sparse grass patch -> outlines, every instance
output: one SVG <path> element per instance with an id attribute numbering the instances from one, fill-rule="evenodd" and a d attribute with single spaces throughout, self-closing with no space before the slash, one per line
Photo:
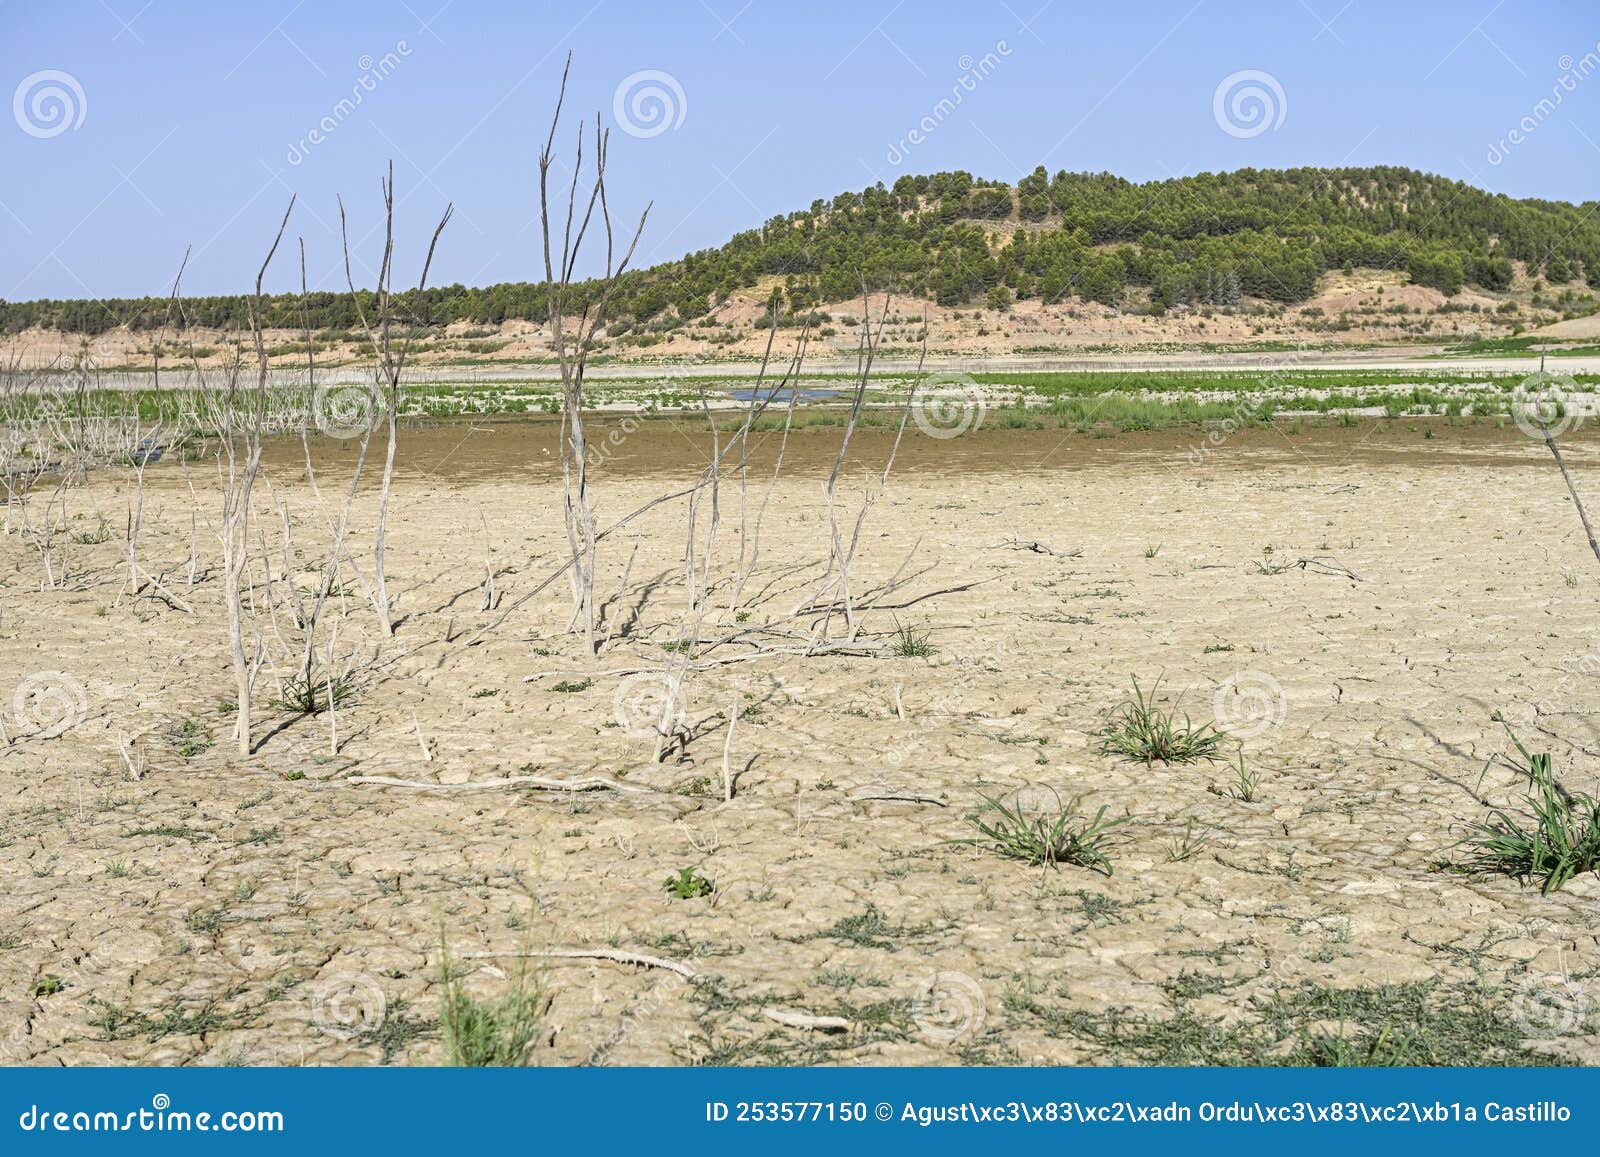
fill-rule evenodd
<path id="1" fill-rule="evenodd" d="M 912 627 L 899 625 L 897 621 L 889 653 L 902 658 L 930 657 L 937 649 L 931 641 L 931 630 L 918 631 Z"/>
<path id="2" fill-rule="evenodd" d="M 1238 754 L 1235 763 L 1228 766 L 1233 773 L 1233 781 L 1226 787 L 1211 785 L 1208 790 L 1218 795 L 1226 795 L 1243 802 L 1250 803 L 1255 801 L 1263 772 L 1258 768 L 1247 767 L 1242 749 Z"/>
<path id="3" fill-rule="evenodd" d="M 1522 801 L 1533 819 L 1531 823 L 1502 809 L 1492 811 L 1488 820 L 1471 824 L 1464 842 L 1472 853 L 1464 867 L 1470 873 L 1503 874 L 1522 880 L 1538 879 L 1542 895 L 1558 891 L 1576 875 L 1600 869 L 1600 799 L 1567 791 L 1555 780 L 1552 757 L 1547 753 L 1533 754 L 1512 734 L 1513 739 L 1521 758 L 1509 761 L 1512 768 L 1528 778 L 1530 788 Z"/>
<path id="4" fill-rule="evenodd" d="M 1165 861 L 1169 863 L 1185 862 L 1202 852 L 1209 841 L 1209 836 L 1196 833 L 1196 820 L 1192 817 L 1188 817 L 1183 834 L 1170 840 L 1165 851 Z"/>
<path id="5" fill-rule="evenodd" d="M 505 993 L 494 999 L 481 999 L 466 992 L 446 950 L 442 947 L 439 977 L 444 993 L 439 1023 L 449 1065 L 467 1067 L 524 1067 L 531 1064 L 550 1002 L 537 975 L 526 957 L 520 958 Z"/>
<path id="6" fill-rule="evenodd" d="M 215 1033 L 249 1027 L 255 1023 L 256 1015 L 252 1010 L 232 1011 L 221 1009 L 217 1000 L 208 998 L 195 1007 L 186 1008 L 179 997 L 170 998 L 152 1014 L 90 996 L 90 1013 L 86 1019 L 89 1026 L 100 1030 L 104 1040 L 125 1040 L 141 1036 L 152 1044 L 170 1035 L 190 1036 Z"/>
<path id="7" fill-rule="evenodd" d="M 165 734 L 170 745 L 181 758 L 191 759 L 210 749 L 214 741 L 210 730 L 196 719 L 185 719 L 168 728 Z"/>
<path id="8" fill-rule="evenodd" d="M 322 678 L 302 673 L 282 681 L 279 696 L 271 701 L 273 708 L 301 715 L 315 715 L 343 704 L 353 695 L 354 687 L 350 677 L 338 675 Z"/>
<path id="9" fill-rule="evenodd" d="M 1193 762 L 1203 759 L 1215 759 L 1224 734 L 1211 723 L 1195 728 L 1187 715 L 1179 722 L 1176 710 L 1164 710 L 1155 702 L 1161 679 L 1156 680 L 1149 693 L 1145 694 L 1136 677 L 1133 681 L 1133 698 L 1113 709 L 1103 727 L 1096 732 L 1101 752 L 1152 765 L 1158 760 L 1168 764 Z"/>
<path id="10" fill-rule="evenodd" d="M 1255 997 L 1246 1005 L 1247 1019 L 1215 1018 L 1198 1013 L 1191 1001 L 1229 981 L 1187 972 L 1161 985 L 1174 1007 L 1170 1015 L 1153 1016 L 1118 1007 L 1102 1013 L 1040 1008 L 1037 1012 L 1051 1036 L 1068 1035 L 1102 1047 L 1106 1064 L 1323 1067 L 1349 1065 L 1382 1066 L 1551 1066 L 1569 1063 L 1558 1056 L 1528 1047 L 1504 990 L 1473 981 L 1452 984 L 1437 980 L 1341 989 L 1308 982 Z M 1337 1034 L 1318 1026 L 1338 1023 Z"/>
<path id="11" fill-rule="evenodd" d="M 1106 820 L 1107 807 L 1103 805 L 1092 818 L 1083 816 L 1076 800 L 1058 805 L 1053 813 L 1027 814 L 1021 804 L 1008 805 L 991 797 L 984 797 L 984 807 L 968 821 L 983 834 L 954 842 L 983 846 L 1001 855 L 1033 865 L 1050 866 L 1069 864 L 1112 875 L 1111 863 L 1104 850 L 1111 829 L 1127 821 L 1127 817 Z"/>

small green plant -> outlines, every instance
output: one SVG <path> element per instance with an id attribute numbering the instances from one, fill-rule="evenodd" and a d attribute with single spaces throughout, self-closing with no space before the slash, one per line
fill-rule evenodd
<path id="1" fill-rule="evenodd" d="M 1304 1060 L 1311 1067 L 1402 1067 L 1422 1063 L 1414 1055 L 1410 1037 L 1405 1035 L 1396 1036 L 1387 1024 L 1376 1033 L 1364 1038 L 1346 1035 L 1345 1026 L 1341 1021 L 1339 1033 L 1330 1033 L 1324 1028 L 1306 1042 Z"/>
<path id="2" fill-rule="evenodd" d="M 525 932 L 525 945 L 505 992 L 497 998 L 481 999 L 466 991 L 460 982 L 467 972 L 453 964 L 442 921 L 440 928 L 440 960 L 437 976 L 443 992 L 441 1014 L 438 1021 L 449 1065 L 473 1067 L 523 1067 L 532 1063 L 533 1052 L 539 1042 L 550 1001 L 538 972 L 531 963 L 530 943 Z"/>
<path id="3" fill-rule="evenodd" d="M 349 699 L 355 689 L 347 676 L 336 675 L 329 677 L 300 673 L 284 681 L 281 686 L 279 697 L 270 702 L 274 708 L 302 715 L 317 715 L 332 706 L 338 707 Z"/>
<path id="4" fill-rule="evenodd" d="M 1020 803 L 1008 805 L 991 797 L 983 797 L 985 806 L 968 820 L 982 835 L 953 842 L 987 847 L 1001 855 L 1034 865 L 1051 866 L 1066 864 L 1084 867 L 1112 876 L 1112 865 L 1105 851 L 1111 829 L 1127 821 L 1127 817 L 1106 820 L 1107 806 L 1102 806 L 1092 818 L 1083 816 L 1076 800 L 1058 804 L 1053 815 L 1045 812 L 1028 815 Z"/>
<path id="5" fill-rule="evenodd" d="M 108 542 L 112 536 L 111 526 L 102 518 L 96 530 L 89 532 L 76 532 L 71 535 L 71 541 L 76 544 L 85 545 L 94 545 Z"/>
<path id="6" fill-rule="evenodd" d="M 1146 545 L 1143 551 L 1143 557 L 1148 559 L 1157 557 L 1163 544 Z"/>
<path id="7" fill-rule="evenodd" d="M 1465 866 L 1471 873 L 1499 873 L 1523 880 L 1539 879 L 1544 896 L 1559 890 L 1578 874 L 1600 870 L 1600 799 L 1567 791 L 1555 780 L 1552 757 L 1547 753 L 1533 754 L 1508 730 L 1521 758 L 1508 760 L 1509 765 L 1528 779 L 1530 788 L 1523 801 L 1532 816 L 1531 826 L 1525 826 L 1526 821 L 1498 808 L 1486 820 L 1471 824 L 1464 842 L 1473 853 Z"/>
<path id="8" fill-rule="evenodd" d="M 1260 769 L 1247 767 L 1242 748 L 1234 764 L 1229 765 L 1234 774 L 1233 783 L 1225 789 L 1219 788 L 1213 789 L 1216 794 L 1225 794 L 1243 802 L 1250 803 L 1255 801 L 1262 774 Z"/>
<path id="9" fill-rule="evenodd" d="M 63 990 L 64 984 L 60 977 L 52 973 L 47 973 L 34 980 L 28 989 L 28 995 L 33 998 L 53 995 Z"/>
<path id="10" fill-rule="evenodd" d="M 214 744 L 212 734 L 202 723 L 193 719 L 185 719 L 167 729 L 166 736 L 176 753 L 184 759 L 191 759 L 207 751 Z"/>
<path id="11" fill-rule="evenodd" d="M 1185 862 L 1202 852 L 1209 842 L 1209 836 L 1196 833 L 1196 820 L 1192 817 L 1188 817 L 1183 834 L 1169 841 L 1165 853 L 1165 861 L 1169 863 Z"/>
<path id="12" fill-rule="evenodd" d="M 1274 548 L 1270 545 L 1263 548 L 1262 557 L 1252 563 L 1256 573 L 1268 575 L 1277 575 L 1294 568 L 1298 564 L 1294 562 L 1279 562 L 1274 557 Z"/>
<path id="13" fill-rule="evenodd" d="M 926 657 L 935 653 L 937 649 L 931 642 L 931 631 L 926 630 L 919 632 L 913 627 L 903 626 L 896 622 L 896 628 L 890 650 L 893 655 L 904 658 Z"/>
<path id="14" fill-rule="evenodd" d="M 592 681 L 588 679 L 572 681 L 565 680 L 558 682 L 552 686 L 551 690 L 556 693 L 569 694 L 577 693 L 586 690 L 592 685 Z"/>
<path id="15" fill-rule="evenodd" d="M 1133 681 L 1133 697 L 1112 710 L 1104 727 L 1096 732 L 1101 752 L 1152 765 L 1157 759 L 1167 764 L 1192 762 L 1202 759 L 1215 759 L 1224 734 L 1211 723 L 1195 728 L 1186 715 L 1180 724 L 1175 710 L 1163 710 L 1155 702 L 1160 682 L 1159 677 L 1146 695 L 1136 677 Z"/>
<path id="16" fill-rule="evenodd" d="M 675 898 L 681 900 L 700 898 L 710 895 L 714 890 L 714 882 L 699 873 L 698 869 L 691 867 L 683 867 L 674 875 L 669 875 L 664 882 L 664 889 Z"/>
<path id="17" fill-rule="evenodd" d="M 460 1067 L 525 1067 L 531 1064 L 541 1033 L 549 1001 L 538 976 L 525 956 L 520 957 L 506 992 L 497 998 L 479 999 L 462 988 L 460 973 L 452 964 L 441 930 L 441 960 L 438 976 L 444 994 L 439 1023 L 448 1064 Z"/>

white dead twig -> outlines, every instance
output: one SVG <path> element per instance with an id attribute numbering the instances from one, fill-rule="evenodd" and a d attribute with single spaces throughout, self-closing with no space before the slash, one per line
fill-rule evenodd
<path id="1" fill-rule="evenodd" d="M 830 1016 L 819 1016 L 780 1009 L 769 1008 L 762 1011 L 766 1018 L 786 1027 L 822 1032 L 830 1034 L 848 1032 L 852 1027 L 852 1022 L 842 1017 Z"/>
<path id="2" fill-rule="evenodd" d="M 432 762 L 433 758 L 429 747 L 424 737 L 415 710 L 412 713 L 414 727 L 417 739 L 425 762 Z"/>
<path id="3" fill-rule="evenodd" d="M 700 973 L 690 965 L 657 956 L 614 949 L 596 948 L 552 948 L 540 950 L 486 951 L 462 954 L 461 959 L 528 958 L 585 960 L 586 959 L 603 960 L 626 965 L 670 971 L 690 980 L 698 979 Z"/>
<path id="4" fill-rule="evenodd" d="M 722 773 L 724 793 L 724 802 L 731 802 L 734 795 L 734 783 L 730 763 L 731 747 L 740 712 L 740 695 L 735 691 L 731 700 L 730 713 L 722 760 Z"/>
<path id="5" fill-rule="evenodd" d="M 562 792 L 584 792 L 610 790 L 621 793 L 647 795 L 670 795 L 644 786 L 624 783 L 607 777 L 595 776 L 566 780 L 535 776 L 514 776 L 487 780 L 450 783 L 419 781 L 386 776 L 357 776 L 347 778 L 344 783 L 352 785 L 384 786 L 429 792 L 450 793 L 518 787 L 526 787 L 536 790 Z"/>

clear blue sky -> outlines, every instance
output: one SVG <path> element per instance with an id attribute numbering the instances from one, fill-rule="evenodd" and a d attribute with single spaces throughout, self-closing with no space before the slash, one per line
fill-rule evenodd
<path id="1" fill-rule="evenodd" d="M 439 250 L 433 283 L 538 280 L 535 160 L 567 50 L 575 54 L 568 108 L 612 126 L 611 189 L 620 216 L 654 199 L 641 265 L 712 245 L 773 215 L 904 173 L 958 169 L 1009 181 L 1034 168 L 1110 171 L 1137 180 L 1243 167 L 1392 164 L 1427 169 L 1513 195 L 1580 201 L 1600 198 L 1600 70 L 1572 83 L 1553 112 L 1535 107 L 1600 52 L 1600 8 L 1591 0 L 1279 0 L 1273 3 L 872 0 L 795 2 L 570 0 L 562 4 L 429 0 L 383 3 L 277 0 L 246 4 L 168 0 L 0 0 L 0 77 L 13 114 L 0 122 L 0 298 L 163 294 L 187 245 L 195 247 L 184 288 L 194 294 L 243 291 L 251 280 L 292 190 L 300 195 L 290 234 L 304 236 L 313 286 L 341 287 L 335 194 L 342 192 L 351 215 L 359 281 L 369 282 L 381 247 L 379 175 L 392 157 L 399 197 L 399 282 L 414 281 L 427 235 L 448 199 L 458 208 Z M 670 75 L 671 123 L 651 136 L 617 132 L 613 97 L 624 78 L 649 70 Z M 1270 76 L 1268 124 L 1214 105 L 1223 78 L 1249 69 Z M 279 290 L 298 286 L 295 262 L 280 258 L 268 280 Z M 1490 154 L 1529 116 L 1536 126 L 1495 161 Z M 307 143 L 318 122 L 333 125 L 318 144 Z M 570 159 L 574 118 L 558 149 Z"/>

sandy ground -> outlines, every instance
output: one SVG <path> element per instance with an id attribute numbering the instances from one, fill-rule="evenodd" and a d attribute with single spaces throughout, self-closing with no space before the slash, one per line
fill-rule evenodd
<path id="1" fill-rule="evenodd" d="M 354 583 L 334 648 L 359 666 L 355 696 L 330 719 L 266 711 L 250 759 L 234 756 L 216 547 L 203 539 L 217 496 L 209 467 L 190 468 L 202 502 L 201 582 L 186 584 L 192 502 L 179 467 L 151 469 L 144 555 L 196 612 L 121 596 L 117 541 L 70 545 L 64 585 L 41 592 L 38 553 L 16 533 L 0 539 L 0 694 L 19 694 L 0 759 L 0 1057 L 28 1064 L 437 1063 L 441 942 L 485 997 L 505 987 L 517 949 L 614 948 L 687 964 L 699 977 L 596 960 L 548 960 L 540 973 L 551 1000 L 538 1063 L 1096 1063 L 1156 1058 L 1115 1024 L 1201 1026 L 1220 1040 L 1280 991 L 1380 993 L 1376 1022 L 1361 998 L 1301 1002 L 1295 1031 L 1353 1038 L 1416 1025 L 1408 993 L 1482 991 L 1520 1049 L 1595 1064 L 1600 880 L 1584 876 L 1550 898 L 1507 878 L 1467 878 L 1438 870 L 1466 823 L 1518 795 L 1512 774 L 1483 764 L 1508 744 L 1497 711 L 1583 789 L 1600 766 L 1592 721 L 1600 580 L 1557 474 L 1513 428 L 1401 423 L 1234 435 L 1191 463 L 1194 434 L 1092 438 L 1026 430 L 911 443 L 863 532 L 863 588 L 913 556 L 926 571 L 863 622 L 879 641 L 898 623 L 932 632 L 933 655 L 780 657 L 697 673 L 688 682 L 689 760 L 648 767 L 651 740 L 629 732 L 627 669 L 662 665 L 684 613 L 682 504 L 663 507 L 605 544 L 600 585 L 617 638 L 592 661 L 566 627 L 563 585 L 529 601 L 476 647 L 485 540 L 492 550 L 502 610 L 558 563 L 564 547 L 549 427 L 444 428 L 407 434 L 388 553 L 403 622 L 383 643 Z M 746 624 L 782 620 L 807 591 L 828 551 L 821 483 L 837 431 L 798 434 L 767 521 Z M 1233 731 L 1225 747 L 1265 773 L 1254 803 L 1232 797 L 1224 763 L 1148 768 L 1099 754 L 1091 733 L 1138 679 L 1161 677 L 1162 701 Z M 1124 818 L 1110 849 L 1115 874 L 1029 867 L 960 841 L 984 794 L 1036 809 L 1059 797 Z M 679 430 L 653 426 L 626 443 L 596 482 L 603 523 L 693 473 L 704 445 Z M 288 577 L 308 588 L 328 533 L 291 447 L 275 448 L 267 472 L 296 527 Z M 346 783 L 360 773 L 451 785 L 521 774 L 612 777 L 654 791 L 557 796 L 514 788 L 435 793 Z M 73 530 L 123 525 L 128 480 L 109 473 L 69 496 Z M 297 636 L 281 605 L 274 625 L 260 592 L 258 623 L 276 663 Z M 675 899 L 662 881 L 687 866 L 715 882 L 710 897 Z M 737 798 L 720 799 L 726 711 L 736 696 L 743 710 L 729 749 Z M 1251 564 L 1328 557 L 1360 581 L 1306 567 L 1264 575 Z M 1600 489 L 1600 445 L 1572 442 L 1577 476 Z M 778 1024 L 772 1011 L 845 1018 L 838 1034 Z M 284 559 L 276 514 L 262 524 L 281 596 Z M 317 447 L 325 497 L 350 451 Z M 54 737 L 40 694 L 55 688 L 72 726 Z M 357 507 L 357 558 L 370 567 L 371 503 Z M 860 468 L 882 463 L 881 434 L 857 441 Z M 1009 549 L 1013 533 L 1078 557 Z M 728 559 L 735 498 L 727 493 L 719 557 Z M 1204 846 L 1172 861 L 1189 824 Z M 629 587 L 609 599 L 636 544 Z"/>

